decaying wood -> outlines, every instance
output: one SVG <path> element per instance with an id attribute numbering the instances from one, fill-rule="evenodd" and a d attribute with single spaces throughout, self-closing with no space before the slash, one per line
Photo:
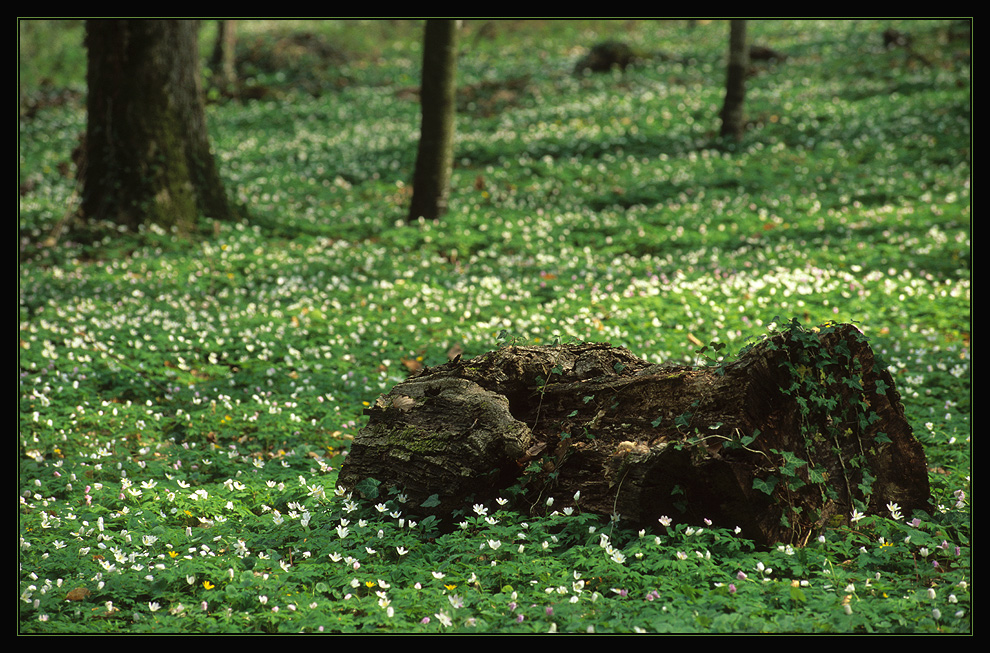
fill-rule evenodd
<path id="1" fill-rule="evenodd" d="M 803 544 L 828 522 L 847 519 L 853 508 L 885 515 L 887 503 L 897 503 L 904 514 L 929 508 L 930 494 L 924 450 L 912 434 L 890 374 L 877 363 L 865 336 L 852 325 L 830 325 L 809 330 L 794 325 L 749 347 L 736 360 L 704 368 L 649 363 L 622 349 L 599 343 L 538 347 L 507 346 L 469 360 L 457 360 L 423 371 L 392 389 L 366 411 L 370 420 L 355 439 L 337 482 L 349 489 L 368 477 L 403 491 L 415 506 L 432 497 L 427 512 L 443 515 L 498 496 L 511 486 L 522 486 L 529 511 L 546 510 L 546 498 L 555 497 L 554 509 L 573 504 L 573 495 L 580 490 L 579 509 L 606 515 L 619 514 L 625 523 L 650 527 L 663 515 L 700 525 L 706 517 L 719 527 L 741 527 L 743 536 L 764 544 Z"/>

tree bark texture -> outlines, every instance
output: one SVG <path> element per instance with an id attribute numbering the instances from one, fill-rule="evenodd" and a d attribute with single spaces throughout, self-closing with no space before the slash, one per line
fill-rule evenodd
<path id="1" fill-rule="evenodd" d="M 724 137 L 741 138 L 744 131 L 744 113 L 745 81 L 749 65 L 749 56 L 746 44 L 746 20 L 730 20 L 730 38 L 729 57 L 727 72 L 726 92 L 721 117 L 722 122 L 720 134 Z"/>
<path id="2" fill-rule="evenodd" d="M 198 21 L 176 20 L 88 20 L 86 27 L 86 43 L 88 50 L 88 117 L 84 159 L 82 205 L 83 217 L 89 220 L 108 220 L 131 229 L 150 223 L 187 232 L 201 214 L 225 220 L 232 214 L 208 141 L 199 71 Z"/>
<path id="3" fill-rule="evenodd" d="M 520 508 L 535 514 L 547 510 L 546 499 L 554 497 L 553 510 L 570 505 L 579 490 L 577 509 L 604 515 L 619 514 L 624 523 L 654 528 L 662 515 L 702 526 L 705 517 L 720 527 L 741 527 L 742 535 L 767 546 L 780 541 L 801 546 L 826 525 L 846 522 L 854 507 L 864 513 L 887 514 L 886 504 L 897 503 L 906 515 L 931 508 L 925 451 L 913 436 L 891 376 L 877 361 L 864 335 L 851 325 L 828 325 L 810 330 L 795 324 L 747 348 L 736 360 L 700 368 L 646 363 L 625 349 L 590 343 L 548 347 L 505 347 L 469 360 L 458 360 L 424 371 L 393 388 L 366 411 L 369 421 L 356 437 L 338 477 L 339 484 L 350 490 L 369 477 L 404 492 L 416 506 L 429 499 L 427 513 L 442 515 L 501 496 L 518 496 Z"/>
<path id="4" fill-rule="evenodd" d="M 413 181 L 413 191 L 408 220 L 413 221 L 422 218 L 429 220 L 437 220 L 447 211 L 453 155 L 453 141 L 455 132 L 457 41 L 458 20 L 427 20 L 425 29 L 421 92 L 421 128 Z"/>

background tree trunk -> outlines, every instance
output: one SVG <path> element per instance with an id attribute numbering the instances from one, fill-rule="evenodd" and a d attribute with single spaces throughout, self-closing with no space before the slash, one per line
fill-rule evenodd
<path id="1" fill-rule="evenodd" d="M 217 21 L 217 35 L 210 60 L 210 64 L 217 86 L 222 90 L 231 90 L 236 83 L 236 34 L 237 20 L 227 19 Z"/>
<path id="2" fill-rule="evenodd" d="M 730 20 L 730 41 L 725 100 L 721 114 L 722 123 L 720 132 L 723 137 L 741 138 L 744 132 L 744 113 L 745 81 L 749 64 L 749 56 L 746 44 L 746 20 Z"/>
<path id="3" fill-rule="evenodd" d="M 432 514 L 444 515 L 506 494 L 516 494 L 528 512 L 546 511 L 546 498 L 554 497 L 553 509 L 574 504 L 572 496 L 581 491 L 577 509 L 607 515 L 618 513 L 626 524 L 654 528 L 662 515 L 703 526 L 705 517 L 720 527 L 741 527 L 743 536 L 765 545 L 781 542 L 801 545 L 831 521 L 846 522 L 853 508 L 887 515 L 886 503 L 897 502 L 905 514 L 931 508 L 925 453 L 911 432 L 889 373 L 876 360 L 864 336 L 849 324 L 806 330 L 796 326 L 754 345 L 733 362 L 701 368 L 649 364 L 623 349 L 599 343 L 553 347 L 506 347 L 470 360 L 449 362 L 401 383 L 366 411 L 370 421 L 355 439 L 337 481 L 350 489 L 369 477 L 408 494 L 412 506 L 428 501 Z"/>
<path id="4" fill-rule="evenodd" d="M 82 206 L 83 217 L 88 220 L 108 220 L 132 229 L 150 223 L 184 232 L 190 230 L 201 214 L 226 220 L 232 213 L 211 152 L 206 127 L 199 69 L 198 21 L 174 20 L 88 20 L 85 28 L 88 52 L 88 117 L 84 156 Z"/>
<path id="5" fill-rule="evenodd" d="M 457 40 L 458 20 L 427 20 L 425 29 L 421 92 L 421 130 L 413 181 L 413 193 L 408 220 L 415 221 L 421 217 L 430 220 L 439 219 L 447 210 L 453 155 L 453 141 L 455 132 Z"/>

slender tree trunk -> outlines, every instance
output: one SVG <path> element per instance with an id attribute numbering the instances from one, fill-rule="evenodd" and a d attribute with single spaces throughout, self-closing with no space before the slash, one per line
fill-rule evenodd
<path id="1" fill-rule="evenodd" d="M 217 20 L 217 35 L 210 63 L 216 79 L 217 86 L 223 89 L 228 89 L 233 86 L 236 80 L 235 63 L 236 29 L 238 20 Z"/>
<path id="2" fill-rule="evenodd" d="M 86 42 L 88 50 L 88 116 L 84 163 L 80 172 L 83 180 L 82 213 L 87 221 L 108 220 L 132 230 L 143 224 L 154 224 L 183 232 L 189 231 L 201 215 L 227 220 L 232 214 L 208 141 L 199 71 L 198 21 L 174 20 L 88 20 L 86 28 Z"/>
<path id="3" fill-rule="evenodd" d="M 746 44 L 746 20 L 732 20 L 730 28 L 730 42 L 725 101 L 721 115 L 722 122 L 720 135 L 740 139 L 744 131 L 744 112 L 745 80 L 749 63 L 748 51 Z"/>
<path id="4" fill-rule="evenodd" d="M 421 107 L 422 113 L 421 130 L 413 182 L 413 194 L 408 219 L 413 222 L 421 217 L 430 220 L 437 220 L 446 212 L 448 199 L 453 158 L 453 141 L 455 130 L 456 88 L 456 47 L 458 20 L 428 20 L 425 27 L 421 95 Z"/>

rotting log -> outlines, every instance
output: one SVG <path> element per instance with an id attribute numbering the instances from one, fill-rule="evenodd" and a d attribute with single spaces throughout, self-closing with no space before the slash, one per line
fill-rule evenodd
<path id="1" fill-rule="evenodd" d="M 832 323 L 808 329 L 795 322 L 747 346 L 734 360 L 698 367 L 647 363 L 626 350 L 598 342 L 552 346 L 507 346 L 468 360 L 457 360 L 423 371 L 394 387 L 367 410 L 368 423 L 357 435 L 337 481 L 347 490 L 370 478 L 403 492 L 425 514 L 447 515 L 470 504 L 514 493 L 530 513 L 546 510 L 546 499 L 554 496 L 553 510 L 573 504 L 573 495 L 580 490 L 579 510 L 620 516 L 624 524 L 650 528 L 664 515 L 699 525 L 707 518 L 718 527 L 740 527 L 742 535 L 764 546 L 780 542 L 801 546 L 826 525 L 846 522 L 854 508 L 866 514 L 887 514 L 887 504 L 897 503 L 904 515 L 930 510 L 931 500 L 925 452 L 913 435 L 891 375 L 877 359 L 865 336 L 853 325 Z"/>

